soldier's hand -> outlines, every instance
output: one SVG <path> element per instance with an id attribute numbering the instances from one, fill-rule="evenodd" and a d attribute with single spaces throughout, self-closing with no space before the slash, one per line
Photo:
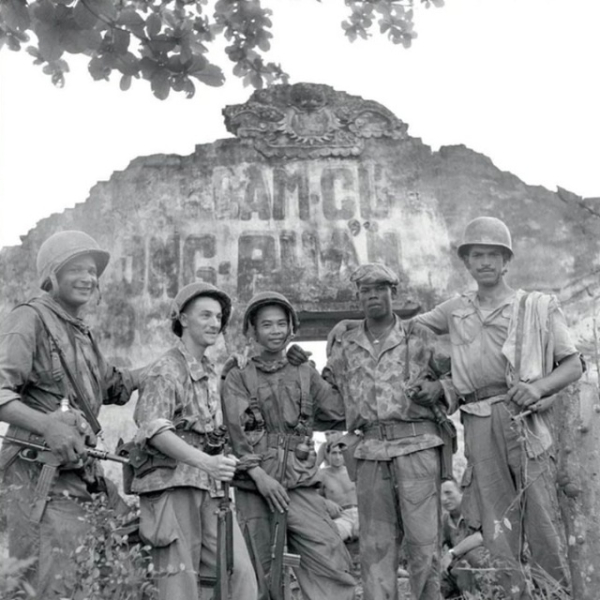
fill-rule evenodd
<path id="1" fill-rule="evenodd" d="M 326 351 L 326 355 L 329 357 L 332 348 L 336 340 L 340 338 L 346 331 L 351 330 L 359 326 L 361 322 L 360 320 L 354 320 L 346 319 L 339 322 L 334 326 L 330 332 L 327 337 Z"/>
<path id="2" fill-rule="evenodd" d="M 541 392 L 532 384 L 523 382 L 519 382 L 510 389 L 507 394 L 508 399 L 523 408 L 527 408 L 541 400 Z"/>
<path id="3" fill-rule="evenodd" d="M 271 511 L 286 512 L 289 502 L 289 497 L 285 488 L 275 479 L 264 472 L 254 478 L 257 487 L 261 495 L 266 499 Z"/>
<path id="4" fill-rule="evenodd" d="M 224 365 L 222 369 L 221 376 L 222 379 L 225 379 L 227 375 L 232 369 L 236 367 L 240 369 L 244 369 L 248 363 L 249 357 L 244 353 L 234 353 L 229 356 Z"/>
<path id="5" fill-rule="evenodd" d="M 77 464 L 81 461 L 86 458 L 87 453 L 83 437 L 75 426 L 64 422 L 61 418 L 58 418 L 57 413 L 53 413 L 47 416 L 42 433 L 46 444 L 49 448 L 60 460 L 62 464 Z"/>
<path id="6" fill-rule="evenodd" d="M 443 388 L 441 382 L 438 380 L 432 381 L 428 380 L 424 380 L 419 382 L 418 386 L 414 386 L 412 389 L 414 390 L 411 396 L 411 400 L 417 404 L 426 407 L 430 407 L 435 404 L 443 392 Z"/>
<path id="7" fill-rule="evenodd" d="M 303 348 L 296 344 L 292 344 L 287 351 L 286 355 L 288 360 L 290 364 L 294 366 L 298 366 L 306 362 L 308 362 L 312 352 L 304 350 Z"/>
<path id="8" fill-rule="evenodd" d="M 324 498 L 325 503 L 327 512 L 329 516 L 333 519 L 339 518 L 342 514 L 343 510 L 341 506 L 335 502 L 332 501 L 326 498 Z"/>
<path id="9" fill-rule="evenodd" d="M 215 479 L 220 481 L 227 482 L 231 481 L 233 479 L 239 459 L 232 455 L 221 455 L 209 456 L 206 462 L 206 470 L 209 475 Z"/>
<path id="10" fill-rule="evenodd" d="M 453 560 L 453 556 L 448 552 L 445 552 L 442 557 L 441 561 L 441 565 L 442 571 L 447 571 L 451 564 Z"/>

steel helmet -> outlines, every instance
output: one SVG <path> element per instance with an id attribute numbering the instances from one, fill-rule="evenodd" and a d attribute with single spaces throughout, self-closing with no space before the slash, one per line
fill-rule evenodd
<path id="1" fill-rule="evenodd" d="M 227 294 L 210 283 L 202 282 L 196 282 L 187 285 L 180 289 L 173 301 L 170 315 L 172 331 L 180 338 L 182 334 L 182 329 L 180 321 L 180 317 L 186 306 L 193 299 L 200 296 L 206 296 L 214 298 L 221 304 L 222 312 L 222 319 L 220 333 L 224 331 L 230 319 L 232 310 L 232 303 L 231 298 Z"/>
<path id="2" fill-rule="evenodd" d="M 504 222 L 499 219 L 492 217 L 478 217 L 469 222 L 465 227 L 462 242 L 458 248 L 458 255 L 463 258 L 470 245 L 478 245 L 499 246 L 509 251 L 512 258 L 513 254 L 512 243 L 510 231 Z"/>
<path id="3" fill-rule="evenodd" d="M 292 330 L 292 334 L 295 334 L 299 327 L 299 320 L 296 312 L 289 300 L 282 294 L 272 291 L 266 291 L 255 294 L 246 308 L 243 320 L 243 334 L 247 335 L 251 322 L 252 316 L 261 308 L 272 305 L 278 305 L 284 308 L 290 320 Z"/>
<path id="4" fill-rule="evenodd" d="M 92 256 L 96 264 L 97 276 L 100 277 L 108 264 L 110 256 L 109 252 L 102 250 L 94 239 L 83 231 L 69 230 L 55 233 L 43 242 L 38 252 L 36 264 L 40 287 L 47 291 L 55 281 L 56 274 L 62 266 L 75 257 L 88 254 Z"/>

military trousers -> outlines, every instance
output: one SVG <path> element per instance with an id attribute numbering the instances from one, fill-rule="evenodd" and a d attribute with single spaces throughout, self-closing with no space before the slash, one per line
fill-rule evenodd
<path id="1" fill-rule="evenodd" d="M 352 567 L 351 558 L 332 520 L 326 512 L 324 501 L 315 488 L 297 488 L 288 490 L 289 500 L 287 519 L 287 541 L 289 552 L 300 555 L 300 566 L 294 569 L 304 600 L 354 600 L 356 581 L 351 573 Z M 272 514 L 264 498 L 258 492 L 236 489 L 236 502 L 241 526 L 250 544 L 260 582 L 261 595 L 259 600 L 269 600 L 265 582 L 265 576 L 269 574 L 271 565 L 271 522 Z"/>
<path id="2" fill-rule="evenodd" d="M 438 448 L 432 448 L 393 458 L 389 461 L 358 460 L 357 469 L 357 487 L 361 568 L 365 600 L 398 600 L 397 575 L 400 558 L 400 546 L 404 540 L 412 595 L 412 600 L 440 600 L 440 537 L 441 519 L 440 492 L 440 453 Z"/>
<path id="3" fill-rule="evenodd" d="M 203 597 L 198 582 L 201 575 L 215 576 L 217 561 L 217 511 L 219 507 L 219 499 L 211 498 L 209 492 L 191 487 L 177 487 L 157 493 L 140 495 L 140 536 L 152 547 L 151 552 L 159 594 L 159 600 L 195 600 Z M 245 542 L 235 517 L 233 523 L 234 566 L 231 581 L 231 596 L 237 600 L 257 600 L 257 587 L 255 575 Z"/>
<path id="4" fill-rule="evenodd" d="M 567 589 L 569 580 L 565 550 L 558 519 L 558 507 L 553 464 L 547 452 L 533 459 L 527 454 L 521 428 L 513 419 L 511 410 L 503 401 L 492 405 L 492 416 L 482 417 L 466 413 L 462 415 L 465 431 L 465 452 L 468 464 L 464 479 L 463 513 L 470 527 L 481 528 L 485 543 L 495 567 L 501 567 L 500 580 L 509 598 L 527 598 L 521 561 L 524 541 L 526 537 L 533 567 L 544 572 Z"/>

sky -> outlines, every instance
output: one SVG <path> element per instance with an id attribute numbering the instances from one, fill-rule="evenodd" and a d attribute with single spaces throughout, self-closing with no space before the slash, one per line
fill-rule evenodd
<path id="1" fill-rule="evenodd" d="M 600 172 L 597 149 L 600 138 L 600 84 L 598 62 L 600 55 L 600 2 L 593 0 L 446 0 L 446 7 L 416 10 L 416 29 L 419 36 L 408 51 L 379 36 L 350 44 L 339 27 L 346 10 L 343 0 L 272 0 L 264 3 L 274 8 L 274 38 L 269 59 L 283 64 L 293 82 L 317 82 L 382 103 L 410 126 L 408 132 L 436 150 L 443 145 L 463 144 L 490 157 L 499 168 L 513 173 L 529 184 L 542 185 L 553 191 L 558 185 L 584 197 L 600 197 Z M 16 53 L 0 50 L 0 247 L 16 244 L 40 219 L 84 201 L 96 182 L 109 179 L 113 172 L 125 169 L 135 157 L 161 153 L 192 154 L 194 146 L 227 137 L 220 110 L 226 105 L 244 102 L 252 92 L 231 74 L 223 88 L 199 86 L 192 101 L 174 94 L 166 101 L 155 100 L 146 81 L 134 81 L 130 92 L 120 92 L 117 78 L 110 82 L 93 82 L 82 62 L 74 59 L 64 89 L 55 88 L 25 52 Z M 222 60 L 227 74 L 231 68 Z"/>

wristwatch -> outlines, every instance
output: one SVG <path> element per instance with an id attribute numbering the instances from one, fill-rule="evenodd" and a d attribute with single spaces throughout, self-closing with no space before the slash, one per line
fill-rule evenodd
<path id="1" fill-rule="evenodd" d="M 453 558 L 457 558 L 457 557 L 456 553 L 455 553 L 453 548 L 452 548 L 448 550 L 448 554 L 452 556 Z"/>

